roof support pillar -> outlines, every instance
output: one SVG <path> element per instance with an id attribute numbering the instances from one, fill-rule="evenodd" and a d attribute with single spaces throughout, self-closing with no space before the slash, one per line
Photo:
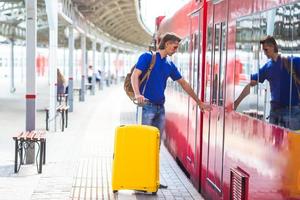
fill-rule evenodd
<path id="1" fill-rule="evenodd" d="M 115 69 L 115 77 L 116 75 L 115 79 L 118 84 L 119 81 L 119 72 L 121 63 L 120 60 L 121 62 L 120 57 L 120 51 L 118 48 L 116 51 Z"/>
<path id="2" fill-rule="evenodd" d="M 36 122 L 36 67 L 35 69 L 36 63 L 36 56 L 37 34 L 37 26 L 36 28 L 37 20 L 37 0 L 27 0 L 26 3 L 26 14 L 27 12 L 26 21 L 26 78 L 26 131 L 30 131 L 35 130 Z M 30 164 L 34 163 L 35 148 L 27 148 L 25 152 L 26 156 L 26 164 Z"/>
<path id="3" fill-rule="evenodd" d="M 14 69 L 15 65 L 14 67 L 14 39 L 9 40 L 11 41 L 11 58 L 10 56 L 11 60 L 10 64 L 11 70 L 11 74 L 10 78 L 11 82 L 10 87 L 10 92 L 13 93 L 14 93 L 16 89 L 15 86 L 14 77 L 15 79 L 14 75 L 15 77 Z"/>
<path id="4" fill-rule="evenodd" d="M 45 0 L 46 4 L 46 9 L 48 17 L 49 27 L 49 75 L 50 89 L 49 94 L 50 92 L 49 111 L 49 130 L 52 131 L 56 131 L 56 116 L 55 118 L 56 113 L 57 93 L 57 58 L 58 36 L 58 5 L 57 0 Z"/>
<path id="5" fill-rule="evenodd" d="M 107 65 L 108 68 L 107 73 L 107 86 L 110 86 L 111 80 L 111 46 L 108 46 L 108 58 L 107 63 L 108 67 Z"/>
<path id="6" fill-rule="evenodd" d="M 73 90 L 73 80 L 74 72 L 73 68 L 74 62 L 74 28 L 71 24 L 71 26 L 69 26 L 69 38 L 68 42 L 69 48 L 69 73 L 68 90 L 68 100 L 70 108 L 69 109 L 70 112 L 73 112 L 73 103 L 74 99 Z"/>
<path id="7" fill-rule="evenodd" d="M 87 68 L 86 63 L 86 39 L 85 35 L 81 35 L 81 45 L 82 57 L 81 61 L 82 59 L 81 72 L 81 91 L 79 100 L 81 101 L 85 101 L 85 81 Z"/>
<path id="8" fill-rule="evenodd" d="M 105 84 L 105 46 L 102 42 L 101 47 L 101 53 L 100 62 L 101 76 L 100 81 L 102 82 L 101 85 L 102 86 L 101 89 L 103 89 L 103 85 Z"/>
<path id="9" fill-rule="evenodd" d="M 96 42 L 94 39 L 92 42 L 92 59 L 93 71 L 92 82 L 91 95 L 95 95 L 95 91 L 96 77 Z"/>

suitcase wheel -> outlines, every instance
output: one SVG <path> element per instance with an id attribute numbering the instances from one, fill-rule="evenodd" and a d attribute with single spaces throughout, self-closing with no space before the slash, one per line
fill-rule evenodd
<path id="1" fill-rule="evenodd" d="M 119 191 L 117 190 L 113 190 L 113 193 L 117 193 Z"/>
<path id="2" fill-rule="evenodd" d="M 148 192 L 145 190 L 135 190 L 136 192 L 140 192 L 144 193 Z"/>
<path id="3" fill-rule="evenodd" d="M 152 192 L 152 195 L 156 195 L 158 193 L 156 192 Z"/>

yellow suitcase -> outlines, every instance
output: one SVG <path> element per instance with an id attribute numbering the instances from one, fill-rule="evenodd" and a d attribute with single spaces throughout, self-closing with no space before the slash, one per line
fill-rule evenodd
<path id="1" fill-rule="evenodd" d="M 120 190 L 128 189 L 149 192 L 156 194 L 159 187 L 159 131 L 156 127 L 144 125 L 124 125 L 116 128 L 114 149 L 114 153 L 112 173 L 112 189 L 114 193 Z"/>

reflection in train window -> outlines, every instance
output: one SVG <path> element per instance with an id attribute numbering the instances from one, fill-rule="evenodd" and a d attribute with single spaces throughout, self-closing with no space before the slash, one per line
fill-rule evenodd
<path id="1" fill-rule="evenodd" d="M 291 122 L 293 115 L 293 105 L 299 101 L 297 95 L 297 88 L 291 74 L 300 77 L 300 67 L 297 60 L 300 55 L 300 3 L 293 4 L 273 9 L 267 11 L 256 15 L 243 18 L 237 21 L 236 42 L 235 91 L 235 99 L 237 98 L 244 86 L 250 82 L 249 77 L 250 74 L 258 73 L 258 80 L 259 76 L 258 70 L 264 66 L 268 62 L 274 62 L 268 60 L 259 43 L 260 40 L 268 35 L 273 36 L 278 44 L 279 54 L 283 58 L 289 57 L 291 61 L 290 64 L 282 64 L 280 70 L 280 76 L 273 77 L 269 73 L 268 77 L 261 79 L 264 83 L 259 83 L 257 87 L 251 89 L 250 94 L 238 106 L 237 111 L 256 117 L 263 120 L 270 120 L 271 100 L 274 112 L 274 104 L 278 105 L 279 109 L 286 109 L 287 113 L 284 118 L 288 119 L 274 123 L 273 118 L 271 122 L 280 126 L 288 127 Z M 274 87 L 274 83 L 278 83 L 278 87 Z M 272 83 L 272 95 L 270 86 Z M 271 65 L 273 70 L 275 65 Z M 291 130 L 294 127 L 290 126 Z M 290 76 L 288 79 L 284 78 Z M 274 102 L 278 100 L 281 102 Z M 296 73 L 293 73 L 293 69 Z M 288 81 L 283 81 L 283 79 Z"/>
<path id="2" fill-rule="evenodd" d="M 259 68 L 258 63 L 258 49 L 261 32 L 260 29 L 260 19 L 259 15 L 257 16 L 250 16 L 242 18 L 237 21 L 236 41 L 236 51 L 235 74 L 235 99 L 239 96 L 246 85 L 250 83 L 250 74 L 257 73 Z M 251 90 L 249 95 L 241 102 L 237 108 L 237 111 L 252 116 L 257 116 L 258 111 L 257 94 L 257 87 L 251 88 Z"/>
<path id="3" fill-rule="evenodd" d="M 188 80 L 189 60 L 189 47 L 190 41 L 189 43 L 189 38 L 184 38 L 180 43 L 178 50 L 178 53 L 174 54 L 174 63 L 182 75 L 182 77 L 186 80 Z M 168 86 L 170 86 L 176 90 L 177 91 L 184 93 L 184 92 L 181 86 L 175 82 L 173 81 L 168 81 Z"/>

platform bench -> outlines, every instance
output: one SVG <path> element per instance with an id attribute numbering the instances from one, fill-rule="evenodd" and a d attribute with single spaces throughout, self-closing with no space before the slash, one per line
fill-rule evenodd
<path id="1" fill-rule="evenodd" d="M 66 129 L 68 125 L 68 114 L 69 106 L 67 105 L 59 105 L 56 107 L 56 111 L 55 118 L 59 112 L 61 115 L 61 126 L 63 132 L 65 127 Z M 46 113 L 46 129 L 48 132 L 49 128 L 49 108 L 47 108 L 45 109 Z"/>
<path id="2" fill-rule="evenodd" d="M 36 161 L 37 169 L 38 173 L 42 173 L 42 165 L 45 164 L 46 160 L 46 131 L 29 131 L 25 132 L 22 132 L 13 137 L 13 138 L 15 142 L 15 156 L 14 167 L 14 171 L 16 174 L 19 170 L 22 164 L 24 164 L 24 158 L 25 154 L 24 152 L 25 150 L 30 148 L 34 148 L 34 144 L 37 144 L 38 148 L 36 157 Z M 38 162 L 38 158 L 39 156 L 39 160 Z"/>
<path id="3" fill-rule="evenodd" d="M 78 92 L 79 102 L 81 99 L 80 100 L 81 96 L 82 89 L 80 88 L 73 88 L 74 93 L 77 92 Z"/>

